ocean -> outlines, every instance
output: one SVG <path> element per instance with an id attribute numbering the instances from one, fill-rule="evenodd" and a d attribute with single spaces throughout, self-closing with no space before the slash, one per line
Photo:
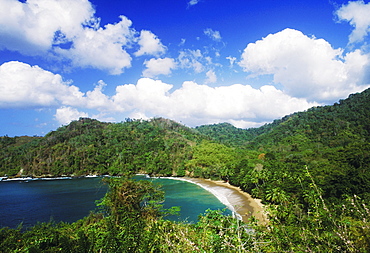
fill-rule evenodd
<path id="1" fill-rule="evenodd" d="M 107 186 L 102 181 L 100 177 L 96 178 L 81 178 L 50 180 L 39 180 L 0 182 L 0 227 L 7 227 L 16 228 L 21 222 L 25 228 L 34 225 L 38 222 L 47 222 L 51 220 L 69 222 L 73 222 L 86 216 L 92 211 L 96 209 L 96 202 L 104 196 L 107 190 Z M 208 209 L 216 210 L 225 208 L 225 205 L 220 202 L 214 195 L 197 185 L 184 181 L 161 178 L 154 179 L 143 176 L 136 176 L 135 179 L 145 180 L 149 180 L 161 185 L 165 193 L 164 209 L 174 206 L 181 206 L 180 216 L 175 216 L 167 217 L 167 219 L 193 223 L 197 221 L 199 215 L 204 213 Z M 225 213 L 231 214 L 230 210 Z"/>

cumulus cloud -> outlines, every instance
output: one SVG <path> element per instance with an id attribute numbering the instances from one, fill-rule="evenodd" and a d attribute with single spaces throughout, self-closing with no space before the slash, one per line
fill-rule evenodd
<path id="1" fill-rule="evenodd" d="M 102 81 L 97 84 L 93 91 L 88 91 L 84 97 L 84 102 L 77 105 L 87 109 L 95 109 L 99 111 L 104 111 L 104 115 L 98 116 L 112 119 L 108 114 L 123 113 L 128 114 L 130 117 L 146 119 L 154 116 L 161 116 L 170 118 L 192 126 L 203 124 L 223 122 L 227 121 L 241 127 L 250 127 L 259 125 L 298 110 L 303 110 L 318 104 L 310 103 L 303 99 L 293 98 L 272 86 L 264 86 L 259 89 L 255 89 L 248 85 L 237 84 L 230 86 L 224 86 L 213 88 L 206 85 L 200 85 L 194 82 L 184 82 L 181 88 L 172 92 L 173 85 L 165 83 L 159 80 L 155 80 L 148 78 L 140 78 L 136 84 L 131 84 L 121 85 L 116 88 L 116 94 L 111 97 L 105 95 L 102 91 L 105 85 Z M 72 105 L 65 105 L 56 110 L 55 119 L 62 124 L 66 124 L 80 117 L 88 117 L 88 114 L 80 111 Z"/>
<path id="2" fill-rule="evenodd" d="M 138 43 L 140 45 L 140 49 L 135 53 L 135 56 L 148 55 L 152 55 L 157 56 L 162 54 L 166 52 L 166 47 L 161 43 L 158 37 L 151 32 L 150 31 L 142 30 L 140 34 L 140 35 Z"/>
<path id="3" fill-rule="evenodd" d="M 343 55 L 343 49 L 333 49 L 331 45 L 325 40 L 306 36 L 302 32 L 291 29 L 286 29 L 275 34 L 271 34 L 255 43 L 250 43 L 244 50 L 239 65 L 247 72 L 251 73 L 251 76 L 266 75 L 272 75 L 274 83 L 280 83 L 288 95 L 300 98 L 305 98 L 311 101 L 323 102 L 332 101 L 348 96 L 348 94 L 361 91 L 370 85 L 364 83 L 365 71 L 369 66 L 369 55 L 363 54 L 360 50 L 356 50 Z"/>
<path id="4" fill-rule="evenodd" d="M 19 62 L 13 61 L 5 63 L 0 66 L 0 108 L 25 108 L 29 107 L 40 108 L 65 106 L 80 107 L 91 109 L 95 109 L 102 112 L 111 111 L 115 111 L 116 107 L 110 97 L 103 93 L 104 88 L 106 85 L 101 79 L 93 90 L 85 93 L 81 92 L 78 87 L 71 85 L 71 82 L 64 81 L 60 75 L 44 70 L 37 66 L 32 66 Z"/>
<path id="5" fill-rule="evenodd" d="M 136 31 L 130 27 L 132 22 L 123 16 L 120 16 L 121 21 L 101 27 L 98 18 L 94 16 L 95 11 L 90 2 L 86 0 L 74 1 L 76 0 L 54 0 L 44 1 L 30 0 L 23 2 L 12 0 L 4 0 L 0 2 L 0 49 L 7 49 L 19 52 L 26 55 L 39 55 L 47 57 L 50 53 L 65 60 L 69 60 L 74 67 L 90 67 L 109 71 L 112 74 L 118 74 L 122 73 L 124 69 L 131 66 L 131 57 L 124 49 L 134 43 Z"/>
<path id="6" fill-rule="evenodd" d="M 59 108 L 56 110 L 56 114 L 54 116 L 57 121 L 62 125 L 70 123 L 71 121 L 79 119 L 81 117 L 88 117 L 88 115 L 87 113 L 78 111 L 76 108 L 68 107 L 62 106 L 64 107 Z"/>
<path id="7" fill-rule="evenodd" d="M 174 91 L 171 97 L 177 103 L 171 108 L 174 108 L 173 114 L 176 114 L 176 118 L 186 115 L 190 118 L 218 119 L 220 121 L 229 121 L 230 119 L 241 120 L 248 120 L 260 121 L 266 119 L 271 119 L 288 114 L 294 111 L 306 109 L 314 104 L 308 103 L 303 99 L 292 98 L 272 86 L 264 86 L 259 89 L 255 89 L 248 85 L 237 84 L 229 86 L 224 86 L 213 88 L 206 85 L 199 85 L 193 82 L 185 82 L 181 89 Z M 177 111 L 181 111 L 184 113 L 177 114 Z"/>
<path id="8" fill-rule="evenodd" d="M 106 112 L 107 111 L 114 111 L 116 110 L 116 106 L 110 98 L 110 97 L 103 93 L 104 88 L 107 84 L 103 81 L 101 79 L 92 91 L 88 91 L 86 92 L 86 96 L 84 97 L 85 103 L 80 105 L 87 107 L 85 108 L 93 109 L 97 109 L 97 110 Z"/>
<path id="9" fill-rule="evenodd" d="M 348 5 L 344 5 L 336 11 L 336 14 L 340 20 L 348 21 L 354 28 L 352 32 L 349 37 L 349 43 L 354 43 L 363 41 L 368 34 L 370 30 L 370 3 L 365 4 L 363 1 L 354 1 L 347 4 Z"/>
<path id="10" fill-rule="evenodd" d="M 166 109 L 165 108 L 169 100 L 167 96 L 168 92 L 173 86 L 169 84 L 166 84 L 159 80 L 155 80 L 148 78 L 142 78 L 138 80 L 137 85 L 131 84 L 117 86 L 116 90 L 116 94 L 112 98 L 115 104 L 119 106 L 121 111 L 128 111 L 135 110 L 143 113 L 146 111 L 151 112 L 158 112 L 165 113 Z"/>
<path id="11" fill-rule="evenodd" d="M 206 85 L 200 85 L 194 82 L 184 82 L 181 88 L 171 92 L 173 85 L 167 84 L 159 80 L 155 80 L 147 78 L 143 78 L 138 81 L 136 85 L 130 84 L 118 86 L 116 90 L 116 94 L 113 98 L 115 104 L 120 107 L 122 112 L 129 112 L 146 117 L 157 116 L 167 117 L 191 125 L 222 122 L 239 122 L 239 126 L 249 127 L 255 126 L 255 122 L 263 123 L 291 113 L 297 111 L 303 110 L 318 104 L 308 102 L 304 99 L 293 98 L 272 86 L 264 86 L 259 89 L 255 89 L 248 85 L 237 84 L 230 86 L 224 86 L 213 88 Z"/>
<path id="12" fill-rule="evenodd" d="M 221 41 L 222 38 L 219 31 L 215 31 L 210 28 L 208 28 L 204 30 L 204 34 L 208 36 L 210 38 L 215 41 Z"/>
<path id="13" fill-rule="evenodd" d="M 5 108 L 12 108 L 39 107 L 56 106 L 60 104 L 76 105 L 82 103 L 84 94 L 80 92 L 78 87 L 72 85 L 68 82 L 64 81 L 61 76 L 44 70 L 37 66 L 32 66 L 19 62 L 13 61 L 5 63 L 0 66 L 0 107 Z"/>
<path id="14" fill-rule="evenodd" d="M 123 16 L 120 16 L 121 21 L 115 24 L 107 24 L 104 28 L 100 27 L 98 29 L 89 27 L 85 27 L 81 32 L 74 37 L 72 47 L 68 49 L 55 48 L 55 52 L 71 60 L 73 65 L 79 67 L 92 67 L 98 69 L 108 70 L 112 74 L 116 75 L 122 73 L 123 69 L 131 66 L 131 56 L 122 48 L 132 42 L 134 33 L 130 27 L 132 22 Z"/>
<path id="15" fill-rule="evenodd" d="M 58 31 L 62 32 L 68 39 L 77 34 L 81 28 L 81 24 L 85 23 L 92 18 L 94 11 L 90 2 L 86 1 L 64 0 L 53 0 L 45 1 L 29 0 L 23 3 L 19 1 L 11 0 L 2 0 L 0 3 L 0 47 L 30 55 L 36 55 L 45 52 L 50 49 L 53 43 L 55 33 Z"/>
<path id="16" fill-rule="evenodd" d="M 247 127 L 255 126 L 256 122 L 261 124 L 291 113 L 297 111 L 303 110 L 318 104 L 308 102 L 302 98 L 295 98 L 271 86 L 264 86 L 259 89 L 255 89 L 248 85 L 237 84 L 213 88 L 206 85 L 200 85 L 194 82 L 184 82 L 181 88 L 172 91 L 173 85 L 148 78 L 140 78 L 136 84 L 127 84 L 117 86 L 115 94 L 111 96 L 104 94 L 105 82 L 99 81 L 92 90 L 82 94 L 78 88 L 63 80 L 61 76 L 42 69 L 37 66 L 31 66 L 27 64 L 18 62 L 8 62 L 0 66 L 0 108 L 23 108 L 27 107 L 42 108 L 58 107 L 54 118 L 63 125 L 81 117 L 88 117 L 86 110 L 94 110 L 98 112 L 96 117 L 112 120 L 117 113 L 144 118 L 156 116 L 162 116 L 176 120 L 192 126 L 209 123 L 228 122 Z M 356 61 L 356 55 L 352 60 Z M 209 76 L 213 76 L 212 72 Z"/>
<path id="17" fill-rule="evenodd" d="M 172 69 L 176 69 L 176 64 L 173 58 L 159 58 L 157 59 L 153 58 L 149 60 L 144 62 L 144 64 L 146 68 L 143 72 L 143 76 L 146 77 L 155 77 L 159 75 L 167 75 L 171 74 Z"/>

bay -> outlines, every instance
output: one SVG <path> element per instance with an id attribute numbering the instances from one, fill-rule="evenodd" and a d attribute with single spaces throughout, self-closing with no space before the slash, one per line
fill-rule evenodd
<path id="1" fill-rule="evenodd" d="M 107 186 L 102 182 L 101 178 L 73 178 L 75 179 L 53 180 L 41 180 L 0 182 L 0 227 L 6 227 L 16 228 L 21 222 L 25 228 L 34 225 L 38 222 L 47 222 L 51 220 L 69 222 L 73 222 L 86 216 L 92 211 L 96 209 L 96 201 L 102 198 L 105 194 L 107 190 Z M 204 213 L 208 209 L 216 210 L 226 208 L 214 195 L 197 185 L 188 182 L 176 180 L 160 178 L 156 179 L 149 179 L 143 176 L 136 176 L 135 179 L 146 180 L 150 180 L 154 183 L 162 185 L 162 189 L 165 193 L 165 197 L 164 208 L 169 208 L 173 206 L 181 206 L 180 216 L 166 217 L 171 220 L 186 221 L 191 223 L 197 221 L 199 215 Z"/>
<path id="2" fill-rule="evenodd" d="M 90 211 L 96 208 L 95 201 L 103 197 L 107 190 L 107 186 L 102 183 L 101 178 L 75 178 L 77 179 L 54 180 L 17 181 L 0 183 L 0 227 L 7 226 L 13 228 L 17 227 L 21 222 L 25 228 L 34 225 L 38 222 L 47 222 L 52 219 L 56 221 L 73 222 L 88 215 Z"/>
<path id="3" fill-rule="evenodd" d="M 198 185 L 185 181 L 170 179 L 166 178 L 148 179 L 144 179 L 142 176 L 141 180 L 150 180 L 154 183 L 162 185 L 162 189 L 165 193 L 165 197 L 164 208 L 169 208 L 173 206 L 177 206 L 181 207 L 180 216 L 170 216 L 166 218 L 174 221 L 185 221 L 191 223 L 197 222 L 199 215 L 205 213 L 207 209 L 216 210 L 222 210 L 227 207 L 222 203 L 211 193 Z M 231 210 L 226 209 L 223 213 L 228 215 L 232 214 Z"/>

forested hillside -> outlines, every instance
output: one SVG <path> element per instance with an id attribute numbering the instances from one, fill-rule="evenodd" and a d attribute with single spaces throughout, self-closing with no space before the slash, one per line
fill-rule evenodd
<path id="1" fill-rule="evenodd" d="M 184 165 L 191 156 L 191 149 L 201 138 L 200 134 L 175 122 L 164 119 L 154 119 L 150 121 L 134 120 L 128 119 L 124 122 L 115 124 L 109 123 L 103 123 L 92 119 L 82 118 L 49 133 L 44 137 L 27 138 L 23 137 L 4 137 L 0 138 L 1 154 L 0 174 L 12 176 L 70 175 L 105 174 L 116 175 L 142 172 L 166 175 L 185 175 Z"/>
<path id="2" fill-rule="evenodd" d="M 138 172 L 162 176 L 187 176 L 226 180 L 263 201 L 269 214 L 269 225 L 248 224 L 255 232 L 245 234 L 241 224 L 217 213 L 209 213 L 196 225 L 175 224 L 162 220 L 158 207 L 153 205 L 149 213 L 138 205 L 131 211 L 140 212 L 140 229 L 133 230 L 138 238 L 145 236 L 148 248 L 152 239 L 164 244 L 163 238 L 173 243 L 179 250 L 186 245 L 188 251 L 214 249 L 212 245 L 226 249 L 220 252 L 239 252 L 246 249 L 246 244 L 255 249 L 250 252 L 367 252 L 370 248 L 369 234 L 370 230 L 370 213 L 368 208 L 370 199 L 370 89 L 329 106 L 315 107 L 306 111 L 292 114 L 256 129 L 238 129 L 227 123 L 189 128 L 168 119 L 158 118 L 147 121 L 129 119 L 121 123 L 103 123 L 92 119 L 82 118 L 47 134 L 45 137 L 0 137 L 0 176 L 43 176 L 105 174 L 128 176 Z M 95 251 L 91 224 L 98 224 L 101 233 L 113 240 L 114 235 L 108 234 L 108 227 L 122 236 L 123 227 L 114 221 L 93 216 L 77 225 Z M 111 219 L 123 219 L 122 223 L 127 225 L 131 215 L 114 196 L 108 195 L 103 203 L 111 213 Z M 149 192 L 139 195 L 143 198 L 157 194 L 157 190 L 145 185 Z M 112 188 L 129 187 L 131 183 L 119 183 L 115 181 L 110 183 Z M 163 237 L 156 237 L 151 229 L 155 229 L 158 235 L 173 231 Z M 179 234 L 185 234 L 190 244 Z M 129 240 L 116 237 L 117 241 Z M 69 227 L 62 227 L 61 233 Z"/>
<path id="3" fill-rule="evenodd" d="M 200 132 L 208 134 L 214 138 L 227 143 L 238 143 L 240 148 L 251 150 L 259 150 L 262 168 L 257 171 L 254 169 L 247 171 L 244 167 L 242 172 L 237 170 L 231 178 L 233 183 L 241 186 L 249 192 L 254 192 L 260 197 L 265 198 L 266 193 L 275 191 L 279 196 L 270 195 L 270 199 L 280 198 L 285 199 L 287 194 L 299 196 L 301 191 L 301 184 L 303 172 L 307 169 L 323 192 L 324 197 L 334 201 L 344 196 L 356 194 L 368 199 L 370 190 L 370 89 L 361 93 L 350 95 L 348 99 L 342 100 L 332 106 L 314 107 L 305 112 L 298 112 L 275 121 L 258 129 L 237 129 L 229 125 L 222 124 L 209 126 L 204 126 L 197 128 Z M 247 174 L 255 180 L 260 178 L 258 187 L 249 180 L 245 180 Z M 220 132 L 220 136 L 215 135 Z M 264 189 L 265 184 L 268 189 Z"/>

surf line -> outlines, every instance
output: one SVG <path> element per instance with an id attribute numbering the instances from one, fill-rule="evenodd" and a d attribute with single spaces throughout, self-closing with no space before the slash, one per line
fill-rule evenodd
<path id="1" fill-rule="evenodd" d="M 240 220 L 243 220 L 241 215 L 236 211 L 233 205 L 229 202 L 228 197 L 226 193 L 227 190 L 230 190 L 226 187 L 220 186 L 213 187 L 207 186 L 201 183 L 195 181 L 194 179 L 190 178 L 170 177 L 159 177 L 162 179 L 167 179 L 183 181 L 197 185 L 214 195 L 219 201 L 223 204 L 232 212 L 232 216 Z"/>

